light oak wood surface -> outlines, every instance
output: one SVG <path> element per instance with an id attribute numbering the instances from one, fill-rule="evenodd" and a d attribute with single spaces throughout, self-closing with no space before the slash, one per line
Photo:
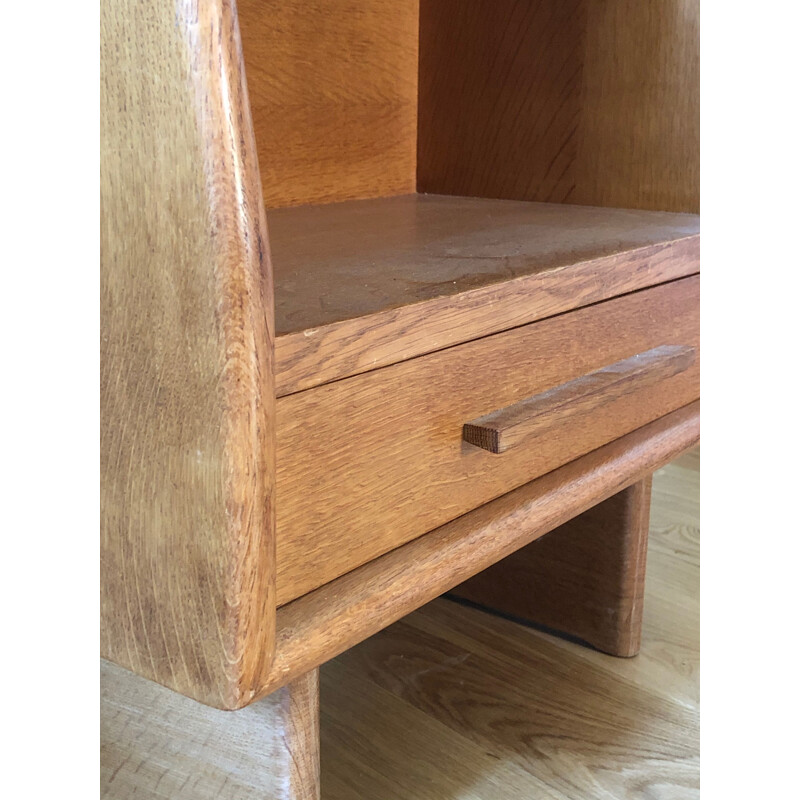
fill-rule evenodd
<path id="1" fill-rule="evenodd" d="M 612 655 L 626 657 L 636 656 L 640 648 L 652 477 L 648 476 L 490 567 L 454 589 L 448 596 L 472 602 L 486 609 L 574 637 Z"/>
<path id="2" fill-rule="evenodd" d="M 699 438 L 699 403 L 693 403 L 653 422 L 368 563 L 282 607 L 277 612 L 278 644 L 270 678 L 263 688 L 265 694 L 322 663 L 406 614 L 584 511 L 642 479 L 695 444 Z"/>
<path id="3" fill-rule="evenodd" d="M 338 382 L 277 399 L 277 593 L 279 606 L 426 532 L 609 441 L 697 399 L 699 362 L 680 374 L 553 425 L 527 447 L 511 450 L 499 457 L 461 441 L 463 423 L 664 343 L 699 348 L 698 301 L 699 277 L 690 277 Z"/>
<path id="4" fill-rule="evenodd" d="M 265 204 L 272 207 L 401 194 L 416 190 L 416 164 L 419 0 L 238 0 L 246 69 Z"/>
<path id="5" fill-rule="evenodd" d="M 418 191 L 604 206 L 698 212 L 699 201 L 699 0 L 470 0 L 428 0 L 420 5 Z"/>
<path id="6" fill-rule="evenodd" d="M 699 219 L 693 215 L 438 196 L 412 195 L 403 197 L 276 210 L 268 213 L 276 295 L 276 392 L 283 395 L 427 353 L 699 271 Z"/>
<path id="7" fill-rule="evenodd" d="M 699 795 L 699 453 L 697 449 L 655 473 L 653 487 L 641 654 L 632 659 L 615 658 L 508 620 L 443 599 L 436 600 L 327 664 L 320 672 L 323 800 L 409 800 L 500 800 L 538 798 L 565 800 L 648 798 L 652 800 L 689 800 Z"/>
<path id="8" fill-rule="evenodd" d="M 277 610 L 277 647 L 271 667 L 251 699 L 263 697 L 307 673 L 334 656 L 563 523 L 642 478 L 694 445 L 699 440 L 699 403 L 695 402 L 663 417 L 568 464 L 342 576 Z"/>
<path id="9" fill-rule="evenodd" d="M 153 0 L 103 0 L 101 14 L 101 638 L 105 657 L 210 705 L 235 707 L 248 702 L 272 656 L 274 633 L 274 408 L 271 274 L 265 224 L 234 6 L 225 0 L 171 5 Z"/>
<path id="10" fill-rule="evenodd" d="M 105 661 L 101 665 L 101 798 L 112 800 L 319 800 L 319 686 L 317 669 L 263 700 L 233 713 L 210 708 Z"/>

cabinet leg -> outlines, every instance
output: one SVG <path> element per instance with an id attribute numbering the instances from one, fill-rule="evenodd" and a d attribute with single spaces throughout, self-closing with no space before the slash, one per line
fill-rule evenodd
<path id="1" fill-rule="evenodd" d="M 648 477 L 601 503 L 455 588 L 451 595 L 487 608 L 579 639 L 609 654 L 626 657 L 634 656 L 640 648 L 646 555 L 652 478 Z"/>
<path id="2" fill-rule="evenodd" d="M 311 671 L 266 698 L 235 712 L 210 708 L 135 675 L 108 662 L 101 662 L 101 796 L 110 800 L 141 798 L 165 800 L 319 800 L 319 737 L 318 670 Z"/>

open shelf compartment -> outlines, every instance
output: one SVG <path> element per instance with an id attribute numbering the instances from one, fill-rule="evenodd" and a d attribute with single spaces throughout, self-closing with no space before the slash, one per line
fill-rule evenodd
<path id="1" fill-rule="evenodd" d="M 292 0 L 239 0 L 238 8 L 248 89 L 274 269 L 277 393 L 289 394 L 698 271 L 698 126 L 696 24 L 673 25 L 678 0 L 661 3 L 658 12 L 631 0 L 541 0 L 529 3 L 491 0 L 328 0 L 323 4 Z"/>

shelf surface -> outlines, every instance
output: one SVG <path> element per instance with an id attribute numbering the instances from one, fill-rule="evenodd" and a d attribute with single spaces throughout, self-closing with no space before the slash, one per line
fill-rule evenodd
<path id="1" fill-rule="evenodd" d="M 285 394 L 382 366 L 631 291 L 698 272 L 699 216 L 688 214 L 430 195 L 408 195 L 398 197 L 272 210 L 268 214 L 275 292 L 276 351 L 278 394 Z"/>

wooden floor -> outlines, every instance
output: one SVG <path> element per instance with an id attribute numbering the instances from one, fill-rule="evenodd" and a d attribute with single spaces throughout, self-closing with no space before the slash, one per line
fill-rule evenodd
<path id="1" fill-rule="evenodd" d="M 507 800 L 515 798 L 690 798 L 699 796 L 699 449 L 657 473 L 654 479 L 643 642 L 639 657 L 620 660 L 445 599 L 436 600 L 321 668 L 322 800 Z"/>

